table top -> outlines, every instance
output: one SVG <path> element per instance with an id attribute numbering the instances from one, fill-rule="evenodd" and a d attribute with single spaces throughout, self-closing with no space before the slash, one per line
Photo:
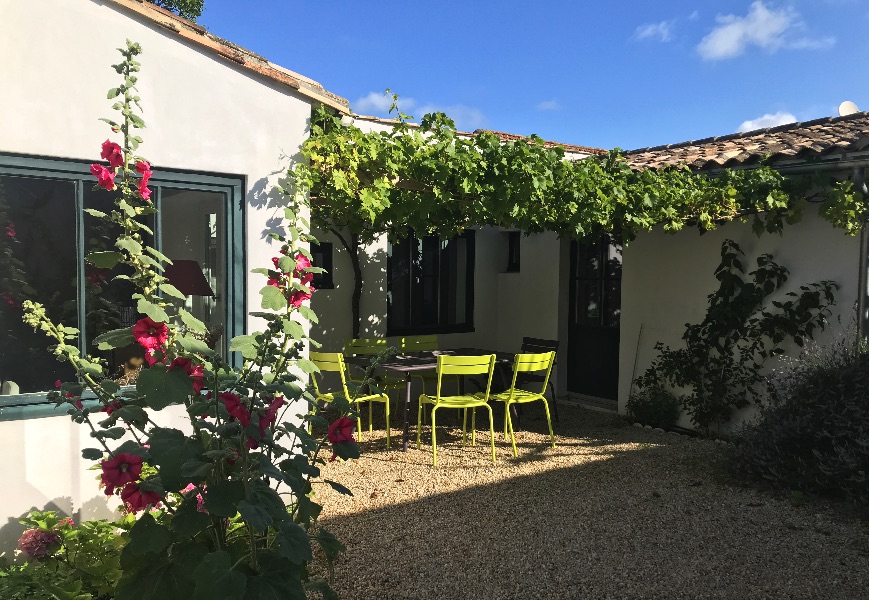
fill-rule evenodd
<path id="1" fill-rule="evenodd" d="M 383 368 L 394 372 L 407 373 L 435 369 L 437 364 L 437 356 L 442 354 L 460 356 L 477 356 L 491 354 L 496 354 L 496 363 L 512 364 L 516 353 L 500 352 L 474 348 L 460 348 L 451 350 L 444 350 L 426 351 L 400 354 L 385 360 L 379 365 Z M 366 365 L 371 363 L 372 355 L 355 355 L 345 358 L 346 362 L 359 365 Z"/>

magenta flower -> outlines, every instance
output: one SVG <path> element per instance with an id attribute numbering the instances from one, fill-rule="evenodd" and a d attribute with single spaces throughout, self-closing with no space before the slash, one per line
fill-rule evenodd
<path id="1" fill-rule="evenodd" d="M 106 140 L 102 145 L 102 150 L 100 156 L 103 159 L 108 161 L 109 165 L 112 169 L 123 166 L 124 160 L 123 151 L 119 145 L 108 140 Z"/>
<path id="2" fill-rule="evenodd" d="M 163 346 L 168 341 L 168 327 L 163 323 L 154 322 L 150 317 L 145 317 L 136 322 L 132 329 L 133 336 L 136 341 L 147 350 L 154 350 Z"/>
<path id="3" fill-rule="evenodd" d="M 14 224 L 10 222 L 6 227 L 6 235 L 10 238 L 14 240 L 16 239 L 16 232 Z"/>
<path id="4" fill-rule="evenodd" d="M 143 200 L 150 201 L 151 190 L 147 187 L 149 180 L 153 173 L 153 172 L 149 170 L 145 170 L 143 173 L 138 185 L 138 191 Z M 146 163 L 138 163 L 141 164 L 148 164 Z M 138 164 L 137 167 L 138 170 Z"/>
<path id="5" fill-rule="evenodd" d="M 116 187 L 114 179 L 115 179 L 115 174 L 114 170 L 108 169 L 97 163 L 91 165 L 90 170 L 91 174 L 98 179 L 97 185 L 109 191 L 113 191 Z"/>
<path id="6" fill-rule="evenodd" d="M 303 302 L 311 298 L 314 288 L 310 287 L 311 292 L 306 292 L 297 290 L 292 292 L 289 299 L 289 304 L 294 307 L 297 308 L 301 306 Z"/>
<path id="7" fill-rule="evenodd" d="M 31 529 L 24 532 L 18 541 L 17 547 L 25 556 L 28 560 L 37 560 L 48 557 L 52 554 L 60 547 L 61 539 L 59 535 L 55 532 L 42 529 Z"/>
<path id="8" fill-rule="evenodd" d="M 151 171 L 151 167 L 149 163 L 145 161 L 137 161 L 135 169 L 138 173 L 143 174 Z"/>
<path id="9" fill-rule="evenodd" d="M 122 453 L 101 462 L 102 473 L 101 478 L 102 483 L 106 485 L 105 495 L 110 495 L 114 493 L 115 488 L 132 482 L 138 479 L 141 473 L 143 460 L 140 456 L 133 455 L 129 453 Z"/>
<path id="10" fill-rule="evenodd" d="M 219 396 L 230 415 L 239 421 L 243 427 L 247 427 L 250 423 L 250 414 L 248 410 L 237 395 L 230 392 L 221 392 Z"/>
<path id="11" fill-rule="evenodd" d="M 170 371 L 176 368 L 182 368 L 188 375 L 192 382 L 194 392 L 198 394 L 204 386 L 204 371 L 202 365 L 194 365 L 190 359 L 183 357 L 176 357 L 169 366 L 168 369 Z"/>
<path id="12" fill-rule="evenodd" d="M 127 508 L 128 512 L 135 513 L 146 509 L 150 505 L 156 505 L 161 501 L 162 497 L 155 492 L 141 490 L 138 483 L 130 483 L 125 486 L 121 492 L 121 498 Z"/>

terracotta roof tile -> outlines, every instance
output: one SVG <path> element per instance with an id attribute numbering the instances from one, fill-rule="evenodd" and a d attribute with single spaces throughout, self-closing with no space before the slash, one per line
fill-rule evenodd
<path id="1" fill-rule="evenodd" d="M 268 78 L 293 89 L 305 96 L 311 98 L 345 113 L 349 112 L 349 101 L 327 91 L 317 82 L 272 63 L 263 57 L 237 45 L 209 33 L 201 26 L 177 15 L 170 11 L 143 0 L 108 0 L 112 3 L 131 11 L 168 30 L 184 39 L 232 62 L 247 70 Z"/>
<path id="2" fill-rule="evenodd" d="M 772 161 L 863 151 L 869 146 L 869 112 L 861 112 L 841 117 L 832 117 L 729 135 L 629 151 L 624 153 L 628 161 L 636 168 L 656 168 L 685 164 L 699 170 L 746 166 L 757 163 L 766 158 Z"/>

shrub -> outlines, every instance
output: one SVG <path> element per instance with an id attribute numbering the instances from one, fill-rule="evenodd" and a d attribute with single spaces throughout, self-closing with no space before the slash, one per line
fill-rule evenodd
<path id="1" fill-rule="evenodd" d="M 76 525 L 71 518 L 64 518 L 53 511 L 33 511 L 20 521 L 27 528 L 18 541 L 18 553 L 25 561 L 21 564 L 0 568 L 0 598 L 7 600 L 47 600 L 59 598 L 112 599 L 114 587 L 121 575 L 120 553 L 127 540 L 126 530 L 133 524 L 132 516 L 115 523 L 103 520 L 93 520 Z"/>
<path id="2" fill-rule="evenodd" d="M 627 415 L 632 421 L 655 427 L 665 427 L 674 423 L 680 415 L 680 403 L 677 397 L 660 386 L 652 386 L 638 391 L 631 394 L 626 405 Z"/>
<path id="3" fill-rule="evenodd" d="M 737 472 L 746 477 L 766 480 L 781 488 L 847 498 L 862 504 L 869 503 L 869 363 L 869 347 L 844 340 L 827 347 L 815 349 L 771 376 L 772 397 L 767 405 L 762 408 L 757 421 L 745 425 L 741 432 L 735 462 Z"/>

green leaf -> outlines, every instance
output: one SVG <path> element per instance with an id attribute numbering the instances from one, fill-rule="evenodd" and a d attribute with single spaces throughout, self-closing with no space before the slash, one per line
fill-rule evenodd
<path id="1" fill-rule="evenodd" d="M 173 264 L 173 262 L 166 256 L 150 246 L 146 246 L 145 251 L 150 254 L 156 258 L 160 261 L 169 264 Z M 150 229 L 146 230 L 151 233 Z"/>
<path id="2" fill-rule="evenodd" d="M 100 460 L 103 458 L 104 454 L 102 450 L 94 448 L 86 448 L 81 451 L 82 458 L 86 460 Z"/>
<path id="3" fill-rule="evenodd" d="M 130 540 L 124 549 L 124 553 L 138 555 L 159 554 L 170 545 L 172 538 L 170 531 L 164 526 L 159 524 L 150 513 L 144 513 L 129 531 Z"/>
<path id="4" fill-rule="evenodd" d="M 186 300 L 187 296 L 181 292 L 174 286 L 168 283 L 159 283 L 159 288 L 163 293 L 168 295 L 182 300 Z"/>
<path id="5" fill-rule="evenodd" d="M 166 323 L 170 320 L 164 309 L 148 301 L 144 298 L 138 298 L 137 311 L 148 316 L 154 321 L 160 323 Z"/>
<path id="6" fill-rule="evenodd" d="M 194 459 L 195 460 L 190 460 L 181 465 L 181 474 L 184 478 L 193 480 L 194 482 L 205 479 L 213 471 L 214 467 L 212 463 Z"/>
<path id="7" fill-rule="evenodd" d="M 240 352 L 244 358 L 252 360 L 257 357 L 259 345 L 254 335 L 241 335 L 233 338 L 230 342 L 230 351 L 236 352 Z"/>
<path id="8" fill-rule="evenodd" d="M 292 319 L 286 318 L 283 323 L 283 331 L 287 334 L 294 339 L 301 339 L 305 337 L 305 334 L 302 325 Z"/>
<path id="9" fill-rule="evenodd" d="M 260 562 L 261 567 L 259 576 L 249 577 L 247 591 L 243 600 L 306 600 L 306 594 L 301 582 L 300 568 L 284 558 L 263 550 Z"/>
<path id="10" fill-rule="evenodd" d="M 115 246 L 122 250 L 125 250 L 132 255 L 139 255 L 142 251 L 142 245 L 131 237 L 127 236 L 116 239 Z"/>
<path id="11" fill-rule="evenodd" d="M 296 266 L 296 261 L 292 258 L 288 256 L 281 256 L 278 261 L 278 268 L 284 273 L 291 273 L 295 270 Z"/>
<path id="12" fill-rule="evenodd" d="M 307 359 L 301 358 L 298 359 L 296 365 L 304 372 L 310 374 L 317 373 L 320 371 L 316 364 Z"/>
<path id="13" fill-rule="evenodd" d="M 301 305 L 298 309 L 299 313 L 305 318 L 314 323 L 319 323 L 318 318 L 316 314 L 309 306 Z"/>
<path id="14" fill-rule="evenodd" d="M 87 262 L 98 268 L 105 269 L 111 269 L 124 259 L 122 253 L 111 251 L 102 251 L 100 252 L 93 252 L 87 255 L 86 258 Z"/>
<path id="15" fill-rule="evenodd" d="M 182 476 L 182 465 L 191 460 L 199 459 L 205 450 L 201 442 L 195 438 L 187 438 L 180 430 L 158 427 L 153 429 L 149 437 L 150 453 L 150 463 L 158 467 L 160 478 L 166 490 L 178 490 L 183 488 L 191 482 L 190 478 Z"/>
<path id="16" fill-rule="evenodd" d="M 93 342 L 99 350 L 110 350 L 125 347 L 135 342 L 132 333 L 132 328 L 128 328 L 118 329 L 106 332 L 94 338 Z"/>
<path id="17" fill-rule="evenodd" d="M 341 553 L 346 551 L 346 547 L 330 532 L 320 527 L 316 534 L 314 537 L 329 560 L 333 561 L 338 559 Z"/>
<path id="18" fill-rule="evenodd" d="M 206 530 L 211 523 L 211 518 L 207 513 L 198 511 L 198 500 L 195 494 L 182 502 L 172 517 L 170 528 L 177 537 L 192 537 Z"/>
<path id="19" fill-rule="evenodd" d="M 360 451 L 358 445 L 354 442 L 346 442 L 342 443 L 333 444 L 333 452 L 340 458 L 344 460 L 357 459 L 360 457 Z"/>
<path id="20" fill-rule="evenodd" d="M 191 379 L 183 369 L 168 370 L 162 363 L 141 371 L 136 382 L 136 391 L 146 398 L 148 406 L 154 410 L 161 410 L 169 405 L 181 404 L 194 393 Z"/>
<path id="21" fill-rule="evenodd" d="M 305 529 L 299 525 L 291 521 L 284 521 L 279 525 L 277 534 L 275 539 L 279 554 L 294 564 L 301 565 L 308 561 L 312 561 L 313 557 L 310 539 Z"/>
<path id="22" fill-rule="evenodd" d="M 82 211 L 94 217 L 99 218 L 104 218 L 108 215 L 106 213 L 93 209 L 87 208 Z"/>
<path id="23" fill-rule="evenodd" d="M 261 481 L 257 481 L 252 484 L 249 498 L 238 503 L 239 512 L 244 520 L 257 531 L 264 531 L 275 522 L 279 522 L 287 517 L 286 507 L 278 494 L 265 483 Z"/>
<path id="24" fill-rule="evenodd" d="M 204 341 L 186 335 L 175 338 L 186 352 L 209 356 L 214 354 L 214 352 Z"/>
<path id="25" fill-rule="evenodd" d="M 211 514 L 218 517 L 233 518 L 238 512 L 238 505 L 245 497 L 244 483 L 240 481 L 220 481 L 216 483 L 208 486 L 203 495 L 204 499 L 204 507 Z"/>
<path id="26" fill-rule="evenodd" d="M 238 571 L 232 570 L 233 561 L 229 553 L 223 550 L 219 550 L 205 556 L 196 568 L 193 573 L 196 584 L 192 600 L 243 600 L 247 585 L 247 576 Z"/>
<path id="27" fill-rule="evenodd" d="M 195 333 L 207 333 L 208 330 L 204 323 L 195 317 L 187 311 L 183 309 L 179 309 L 178 312 L 182 322 L 186 327 Z"/>
<path id="28" fill-rule="evenodd" d="M 126 429 L 122 427 L 115 427 L 105 430 L 97 430 L 91 432 L 91 436 L 100 439 L 112 439 L 117 440 L 123 437 L 126 433 Z"/>
<path id="29" fill-rule="evenodd" d="M 260 291 L 262 298 L 261 308 L 279 311 L 285 309 L 287 305 L 287 301 L 281 290 L 273 286 L 265 286 Z"/>
<path id="30" fill-rule="evenodd" d="M 148 416 L 145 410 L 141 407 L 133 405 L 127 405 L 113 412 L 112 417 L 116 416 L 126 422 L 136 424 L 143 426 L 147 424 L 148 420 Z"/>

